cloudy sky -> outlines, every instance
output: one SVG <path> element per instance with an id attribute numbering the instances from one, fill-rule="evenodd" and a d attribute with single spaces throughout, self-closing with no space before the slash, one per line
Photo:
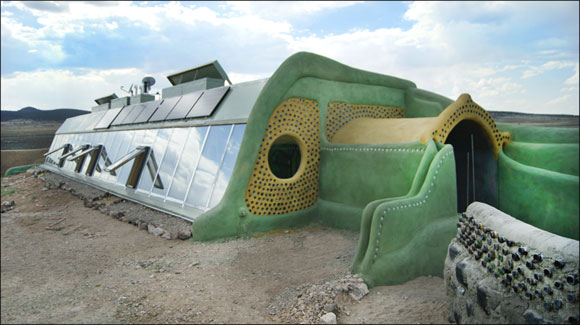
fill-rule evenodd
<path id="1" fill-rule="evenodd" d="M 217 59 L 235 83 L 269 77 L 288 56 L 301 50 L 317 53 L 354 67 L 412 80 L 418 87 L 455 99 L 462 93 L 470 93 L 476 102 L 489 110 L 579 115 L 579 2 L 567 2 L 274 2 L 21 2 L 1 2 L 1 109 L 14 110 L 31 105 L 40 109 L 75 108 L 88 110 L 95 105 L 93 99 L 113 93 L 124 94 L 120 86 L 127 88 L 149 74 L 157 79 L 153 92 L 169 86 L 166 76 Z"/>

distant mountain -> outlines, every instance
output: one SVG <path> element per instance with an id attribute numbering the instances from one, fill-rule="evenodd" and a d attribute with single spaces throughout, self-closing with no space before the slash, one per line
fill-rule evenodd
<path id="1" fill-rule="evenodd" d="M 548 117 L 552 117 L 571 118 L 578 117 L 578 115 L 564 114 L 547 114 L 525 113 L 520 112 L 502 111 L 488 111 L 494 118 L 499 117 L 504 117 L 523 116 L 527 116 Z"/>
<path id="2" fill-rule="evenodd" d="M 17 111 L 0 111 L 1 114 L 0 119 L 2 122 L 19 119 L 27 120 L 42 121 L 54 121 L 61 122 L 67 119 L 67 118 L 90 113 L 89 111 L 80 110 L 76 109 L 66 109 L 66 108 L 50 110 L 39 110 L 33 107 L 25 107 Z"/>

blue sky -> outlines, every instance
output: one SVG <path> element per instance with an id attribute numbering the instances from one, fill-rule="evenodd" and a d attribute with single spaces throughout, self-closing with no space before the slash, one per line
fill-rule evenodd
<path id="1" fill-rule="evenodd" d="M 170 86 L 165 76 L 217 59 L 235 83 L 269 77 L 288 56 L 299 51 L 315 52 L 354 67 L 411 80 L 419 87 L 455 99 L 462 93 L 470 93 L 476 102 L 488 110 L 579 115 L 579 2 L 571 2 L 300 2 L 1 2 L 1 109 L 14 110 L 31 105 L 40 109 L 75 108 L 88 110 L 95 105 L 93 99 L 113 93 L 123 95 L 120 86 L 127 88 L 149 74 L 158 80 L 152 92 Z"/>

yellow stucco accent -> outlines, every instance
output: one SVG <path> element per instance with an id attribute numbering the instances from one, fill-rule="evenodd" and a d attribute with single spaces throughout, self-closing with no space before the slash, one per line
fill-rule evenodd
<path id="1" fill-rule="evenodd" d="M 333 139 L 332 143 L 351 144 L 363 143 L 368 144 L 395 143 L 399 143 L 419 141 L 423 129 L 432 127 L 436 124 L 435 118 L 411 118 L 389 119 L 360 118 L 351 121 L 342 127 L 336 134 Z"/>
<path id="2" fill-rule="evenodd" d="M 319 123 L 319 110 L 317 102 L 300 98 L 291 98 L 284 101 L 275 109 L 270 118 L 260 146 L 258 154 L 250 180 L 247 186 L 245 197 L 246 205 L 251 213 L 255 215 L 277 215 L 300 210 L 310 207 L 316 202 L 318 195 L 318 183 L 320 144 Z M 276 177 L 271 171 L 268 160 L 268 154 L 273 142 L 282 136 L 291 137 L 297 142 L 301 152 L 301 161 L 298 170 L 291 178 L 283 179 Z"/>
<path id="3" fill-rule="evenodd" d="M 326 137 L 328 141 L 332 141 L 337 131 L 341 129 L 344 125 L 353 120 L 361 118 L 388 119 L 387 118 L 404 118 L 404 109 L 400 108 L 376 105 L 351 104 L 340 102 L 332 102 L 328 104 L 328 114 L 326 122 Z"/>
<path id="4" fill-rule="evenodd" d="M 352 120 L 337 131 L 333 138 L 333 142 L 349 144 L 362 143 L 398 143 L 419 141 L 425 143 L 430 139 L 444 143 L 452 129 L 463 120 L 472 120 L 479 124 L 485 132 L 492 145 L 496 159 L 500 150 L 511 141 L 511 135 L 507 132 L 500 132 L 490 114 L 472 100 L 469 94 L 462 94 L 457 100 L 440 113 L 438 117 L 424 118 L 377 119 L 369 118 L 361 118 Z"/>
<path id="5" fill-rule="evenodd" d="M 511 142 L 511 136 L 509 132 L 500 132 L 495 122 L 490 114 L 480 106 L 474 102 L 469 94 L 462 94 L 457 100 L 446 108 L 437 118 L 437 122 L 435 126 L 432 130 L 425 130 L 421 137 L 421 142 L 425 144 L 430 137 L 444 144 L 448 136 L 452 129 L 460 122 L 464 120 L 471 120 L 479 124 L 485 132 L 488 137 L 493 148 L 496 159 L 499 152 L 503 147 Z"/>

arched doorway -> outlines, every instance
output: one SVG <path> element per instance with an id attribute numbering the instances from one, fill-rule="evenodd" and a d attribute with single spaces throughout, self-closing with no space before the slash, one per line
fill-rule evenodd
<path id="1" fill-rule="evenodd" d="M 466 210 L 467 206 L 474 201 L 483 202 L 493 206 L 497 207 L 498 198 L 497 189 L 497 161 L 495 160 L 492 145 L 487 135 L 482 127 L 474 121 L 470 120 L 463 120 L 454 127 L 444 142 L 450 144 L 454 147 L 456 170 L 457 194 L 457 206 L 458 212 L 462 212 Z"/>

